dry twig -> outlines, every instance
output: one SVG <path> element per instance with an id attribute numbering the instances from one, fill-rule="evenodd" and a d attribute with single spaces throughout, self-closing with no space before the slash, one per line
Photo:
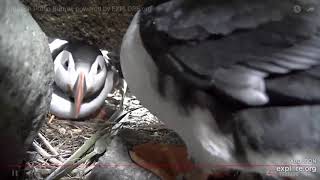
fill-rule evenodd
<path id="1" fill-rule="evenodd" d="M 54 120 L 55 116 L 53 115 L 51 115 L 49 121 L 48 122 L 49 124 Z"/>
<path id="2" fill-rule="evenodd" d="M 33 142 L 33 145 L 36 150 L 39 154 L 45 158 L 48 158 L 50 162 L 56 165 L 62 165 L 62 162 L 57 159 L 52 157 L 52 155 L 51 155 L 42 148 L 35 142 Z"/>
<path id="3" fill-rule="evenodd" d="M 40 133 L 38 133 L 38 136 L 39 138 L 44 144 L 52 154 L 59 157 L 60 161 L 65 161 L 65 159 L 64 159 L 60 156 L 59 155 L 59 154 L 55 148 L 51 145 L 49 141 L 47 141 L 45 137 Z"/>

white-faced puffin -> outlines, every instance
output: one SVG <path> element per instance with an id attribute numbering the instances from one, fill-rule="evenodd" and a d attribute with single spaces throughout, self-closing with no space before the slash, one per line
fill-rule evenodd
<path id="1" fill-rule="evenodd" d="M 123 40 L 120 57 L 123 74 L 131 90 L 143 104 L 169 127 L 176 131 L 186 143 L 190 155 L 196 163 L 208 170 L 223 168 L 251 170 L 262 173 L 270 173 L 281 176 L 283 166 L 293 164 L 292 172 L 298 174 L 301 179 L 320 179 L 319 171 L 320 159 L 320 17 L 320 1 L 312 0 L 229 0 L 203 0 L 199 1 L 183 0 L 149 1 L 134 17 Z M 305 165 L 301 171 L 295 169 L 299 163 Z"/>
<path id="2" fill-rule="evenodd" d="M 88 116 L 95 112 L 103 105 L 108 94 L 113 89 L 114 75 L 114 71 L 108 61 L 97 47 L 81 42 L 67 42 L 58 39 L 50 43 L 50 48 L 54 61 L 54 70 L 55 74 L 54 81 L 54 90 L 51 101 L 50 112 L 55 115 L 62 118 L 73 119 L 83 118 Z"/>

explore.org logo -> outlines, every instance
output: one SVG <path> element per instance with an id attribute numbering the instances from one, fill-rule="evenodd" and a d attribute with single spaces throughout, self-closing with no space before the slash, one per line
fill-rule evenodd
<path id="1" fill-rule="evenodd" d="M 267 175 L 272 176 L 294 177 L 299 176 L 315 176 L 318 171 L 319 164 L 318 159 L 306 159 L 302 160 L 290 160 L 290 164 L 283 164 L 275 165 L 271 167 L 269 167 L 266 173 Z"/>

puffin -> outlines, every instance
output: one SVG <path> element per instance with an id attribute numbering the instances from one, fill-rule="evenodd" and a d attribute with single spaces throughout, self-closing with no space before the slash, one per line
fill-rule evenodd
<path id="1" fill-rule="evenodd" d="M 189 155 L 196 165 L 208 172 L 231 169 L 247 172 L 256 172 L 276 177 L 287 176 L 295 176 L 294 179 L 319 179 L 320 129 L 320 1 L 312 0 L 242 0 L 238 1 L 208 0 L 193 1 L 189 0 L 160 0 L 148 1 L 134 16 L 123 39 L 120 56 L 122 72 L 131 91 L 141 102 L 146 107 L 170 128 L 177 132 L 187 145 Z M 290 171 L 285 171 L 286 167 L 291 167 Z"/>
<path id="2" fill-rule="evenodd" d="M 60 39 L 56 39 L 49 44 L 49 45 L 54 61 L 54 89 L 50 106 L 50 113 L 61 118 L 70 119 L 78 119 L 88 117 L 99 109 L 103 104 L 109 93 L 113 89 L 115 71 L 111 66 L 108 61 L 103 55 L 99 48 L 96 47 L 83 42 L 68 42 Z"/>

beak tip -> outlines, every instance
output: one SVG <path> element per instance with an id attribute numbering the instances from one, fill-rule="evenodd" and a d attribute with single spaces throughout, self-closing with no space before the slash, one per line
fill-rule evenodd
<path id="1" fill-rule="evenodd" d="M 79 113 L 80 112 L 76 111 L 75 116 L 75 118 L 79 118 Z"/>

